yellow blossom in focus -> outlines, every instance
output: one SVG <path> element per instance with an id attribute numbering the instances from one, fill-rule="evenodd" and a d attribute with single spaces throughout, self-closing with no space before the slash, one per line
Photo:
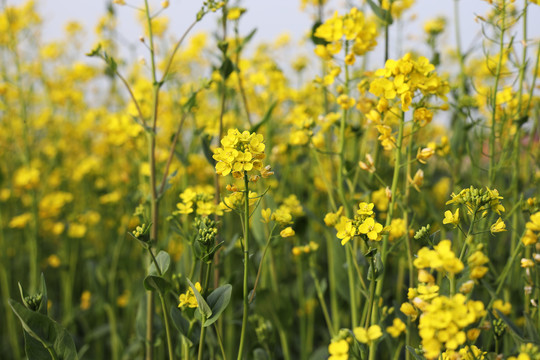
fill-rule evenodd
<path id="1" fill-rule="evenodd" d="M 331 342 L 328 347 L 329 356 L 328 360 L 346 360 L 350 357 L 348 356 L 349 350 L 349 344 L 345 339 L 341 339 L 341 340 Z"/>
<path id="2" fill-rule="evenodd" d="M 459 225 L 460 220 L 459 215 L 459 208 L 452 214 L 453 213 L 449 210 L 445 211 L 445 217 L 443 220 L 443 224 L 453 224 L 455 228 L 458 224 Z"/>
<path id="3" fill-rule="evenodd" d="M 365 219 L 363 223 L 358 227 L 358 231 L 363 234 L 367 235 L 368 239 L 374 241 L 380 241 L 382 237 L 381 238 L 381 233 L 383 229 L 383 226 L 379 223 L 375 221 L 372 217 L 368 217 L 370 218 Z"/>
<path id="4" fill-rule="evenodd" d="M 187 293 L 181 294 L 179 296 L 179 303 L 178 307 L 181 308 L 186 306 L 190 308 L 197 308 L 198 304 L 193 290 L 190 286 L 186 292 Z M 202 288 L 199 282 L 196 282 L 194 285 L 197 291 L 201 292 Z"/>
<path id="5" fill-rule="evenodd" d="M 490 231 L 492 234 L 500 232 L 506 231 L 506 226 L 502 219 L 499 217 L 497 221 L 490 227 Z"/>

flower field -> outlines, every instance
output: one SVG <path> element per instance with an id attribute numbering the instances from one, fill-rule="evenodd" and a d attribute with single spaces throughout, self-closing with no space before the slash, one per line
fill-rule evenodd
<path id="1" fill-rule="evenodd" d="M 476 0 L 490 10 L 472 15 L 481 30 L 477 37 L 466 31 L 460 22 L 460 0 L 449 0 L 455 11 L 425 22 L 421 33 L 413 34 L 423 46 L 407 47 L 402 33 L 416 10 L 415 0 L 299 1 L 297 6 L 311 17 L 313 25 L 297 45 L 283 36 L 271 42 L 258 41 L 256 30 L 242 25 L 256 2 L 206 0 L 180 33 L 170 30 L 175 18 L 168 1 L 113 0 L 94 28 L 94 44 L 82 40 L 88 30 L 75 20 L 65 25 L 62 39 L 48 40 L 42 33 L 46 21 L 35 1 L 0 4 L 0 359 L 146 359 L 277 359 L 294 360 L 343 359 L 540 360 L 540 80 L 540 39 L 537 35 L 538 0 Z M 119 18 L 137 16 L 140 36 L 127 39 L 118 30 Z M 136 42 L 146 53 L 138 60 L 128 49 Z M 215 23 L 213 32 L 198 31 L 201 22 Z"/>

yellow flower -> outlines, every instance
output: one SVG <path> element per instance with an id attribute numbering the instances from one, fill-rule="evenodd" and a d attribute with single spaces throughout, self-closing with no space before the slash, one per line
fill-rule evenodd
<path id="1" fill-rule="evenodd" d="M 190 201 L 186 203 L 177 203 L 177 205 L 178 213 L 183 214 L 189 214 L 193 212 L 193 202 Z"/>
<path id="2" fill-rule="evenodd" d="M 502 314 L 507 315 L 509 315 L 511 311 L 512 307 L 512 306 L 510 302 L 505 302 L 502 300 L 498 299 L 494 301 L 493 306 L 493 310 L 494 315 L 498 318 L 499 316 L 497 312 L 494 310 L 499 310 Z"/>
<path id="3" fill-rule="evenodd" d="M 90 291 L 86 290 L 81 294 L 81 302 L 80 306 L 81 310 L 86 310 L 90 308 L 91 303 L 91 299 L 92 295 Z"/>
<path id="4" fill-rule="evenodd" d="M 179 299 L 179 303 L 178 307 L 181 308 L 186 306 L 190 308 L 197 308 L 198 304 L 193 290 L 190 286 L 186 292 L 187 293 L 181 294 L 180 293 Z M 197 291 L 201 292 L 202 288 L 199 282 L 196 282 L 194 285 Z"/>
<path id="5" fill-rule="evenodd" d="M 497 221 L 491 226 L 490 230 L 492 234 L 500 232 L 506 231 L 506 226 L 502 219 L 499 217 Z"/>
<path id="6" fill-rule="evenodd" d="M 536 212 L 536 213 L 530 216 L 530 221 L 526 223 L 526 228 L 532 231 L 539 232 L 540 232 L 540 212 Z"/>
<path id="7" fill-rule="evenodd" d="M 337 98 L 337 103 L 344 109 L 349 109 L 353 107 L 355 105 L 356 101 L 352 98 L 347 95 L 343 94 Z"/>
<path id="8" fill-rule="evenodd" d="M 418 312 L 414 306 L 410 303 L 408 302 L 402 303 L 400 310 L 404 315 L 411 317 L 411 321 L 417 320 L 416 319 L 418 315 Z"/>
<path id="9" fill-rule="evenodd" d="M 337 235 L 336 235 L 340 240 L 341 238 L 341 244 L 344 245 L 352 238 L 357 235 L 357 230 L 353 225 L 352 221 L 346 217 L 342 216 L 340 219 L 339 223 L 336 224 L 335 228 L 337 231 Z"/>
<path id="10" fill-rule="evenodd" d="M 368 217 L 370 218 L 365 219 L 363 223 L 358 227 L 358 231 L 363 234 L 366 234 L 369 240 L 376 241 L 382 240 L 381 239 L 381 233 L 383 229 L 383 226 L 375 221 L 372 217 Z"/>
<path id="11" fill-rule="evenodd" d="M 406 230 L 405 222 L 403 219 L 399 218 L 394 218 L 396 219 L 392 219 L 390 226 L 389 233 L 389 240 L 392 241 L 396 239 L 398 239 L 405 234 L 407 229 Z"/>
<path id="12" fill-rule="evenodd" d="M 521 265 L 521 267 L 525 268 L 534 267 L 534 261 L 532 259 L 522 258 L 520 263 Z"/>
<path id="13" fill-rule="evenodd" d="M 53 254 L 54 255 L 50 255 L 47 259 L 47 263 L 50 267 L 54 268 L 58 268 L 61 264 L 61 260 L 60 259 L 57 255 Z"/>
<path id="14" fill-rule="evenodd" d="M 221 146 L 214 151 L 213 159 L 217 161 L 215 168 L 218 175 L 226 176 L 231 173 L 236 178 L 243 178 L 245 173 L 248 173 L 254 170 L 262 173 L 263 166 L 262 161 L 265 157 L 264 152 L 265 148 L 262 135 L 245 131 L 241 133 L 238 129 L 229 129 L 228 133 L 221 141 Z"/>
<path id="15" fill-rule="evenodd" d="M 424 23 L 424 30 L 428 35 L 433 36 L 437 35 L 443 32 L 446 25 L 446 19 L 443 17 L 437 17 L 437 18 L 429 20 Z"/>
<path id="16" fill-rule="evenodd" d="M 344 339 L 342 339 L 337 341 L 333 341 L 329 344 L 328 348 L 329 356 L 330 354 L 329 360 L 346 360 L 350 357 L 348 356 L 349 348 L 349 343 Z"/>
<path id="17" fill-rule="evenodd" d="M 373 210 L 374 204 L 372 203 L 361 202 L 359 205 L 359 209 L 357 210 L 357 214 L 363 216 L 369 216 L 373 215 Z"/>
<path id="18" fill-rule="evenodd" d="M 479 301 L 468 301 L 465 295 L 461 294 L 457 294 L 450 298 L 443 296 L 438 297 L 432 300 L 431 304 L 427 305 L 421 317 L 418 328 L 420 337 L 422 338 L 422 346 L 425 352 L 424 354 L 427 359 L 436 359 L 439 355 L 442 348 L 445 347 L 450 350 L 456 350 L 460 345 L 464 344 L 467 338 L 464 329 L 485 315 L 484 304 Z"/>
<path id="19" fill-rule="evenodd" d="M 406 329 L 406 326 L 400 318 L 394 318 L 393 323 L 391 326 L 387 327 L 386 331 L 393 337 L 395 338 L 399 337 Z"/>
<path id="20" fill-rule="evenodd" d="M 271 219 L 272 212 L 270 208 L 266 208 L 268 209 L 262 209 L 261 212 L 261 217 L 262 217 L 261 221 L 264 223 L 269 223 Z"/>
<path id="21" fill-rule="evenodd" d="M 340 206 L 340 207 L 336 213 L 332 213 L 332 212 L 326 214 L 324 218 L 324 223 L 325 221 L 326 226 L 334 226 L 339 222 L 340 218 L 344 211 L 343 206 Z"/>
<path id="22" fill-rule="evenodd" d="M 36 188 L 39 183 L 40 179 L 40 171 L 35 168 L 31 168 L 23 167 L 18 169 L 15 173 L 14 178 L 14 185 L 19 188 L 32 189 Z"/>
<path id="23" fill-rule="evenodd" d="M 69 225 L 68 232 L 68 237 L 73 238 L 81 238 L 85 236 L 87 229 L 85 225 L 76 223 L 72 223 Z"/>
<path id="24" fill-rule="evenodd" d="M 32 217 L 31 213 L 28 212 L 14 217 L 10 220 L 9 225 L 10 228 L 16 228 L 21 229 L 25 228 L 30 221 L 31 221 Z"/>
<path id="25" fill-rule="evenodd" d="M 525 246 L 530 245 L 536 244 L 538 237 L 534 232 L 529 229 L 527 229 L 521 240 L 522 242 Z"/>
<path id="26" fill-rule="evenodd" d="M 131 292 L 126 290 L 124 293 L 118 296 L 116 302 L 118 306 L 118 307 L 122 308 L 126 307 L 129 301 L 131 293 L 129 293 Z"/>
<path id="27" fill-rule="evenodd" d="M 451 211 L 448 211 L 450 210 L 445 211 L 445 217 L 443 220 L 443 224 L 453 224 L 455 228 L 459 223 L 460 222 L 459 215 L 459 207 L 455 212 L 453 215 Z"/>
<path id="28" fill-rule="evenodd" d="M 421 149 L 419 147 L 416 158 L 419 162 L 423 164 L 426 164 L 428 159 L 435 153 L 435 150 L 429 147 L 428 147 Z"/>
<path id="29" fill-rule="evenodd" d="M 284 238 L 289 237 L 291 237 L 295 235 L 295 232 L 291 227 L 287 227 L 280 232 L 280 236 Z"/>
<path id="30" fill-rule="evenodd" d="M 357 327 L 353 329 L 353 333 L 354 333 L 356 339 L 360 342 L 366 344 L 370 344 L 375 340 L 376 340 L 382 336 L 382 332 L 380 327 L 377 325 L 373 325 L 366 329 L 362 327 Z"/>

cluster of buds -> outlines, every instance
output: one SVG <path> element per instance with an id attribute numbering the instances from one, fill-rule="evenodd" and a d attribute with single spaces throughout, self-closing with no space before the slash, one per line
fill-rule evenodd
<path id="1" fill-rule="evenodd" d="M 196 217 L 193 223 L 193 227 L 197 230 L 196 240 L 204 246 L 213 245 L 217 234 L 216 222 L 207 217 Z"/>
<path id="2" fill-rule="evenodd" d="M 43 297 L 41 293 L 38 293 L 38 294 L 27 296 L 23 298 L 23 303 L 29 310 L 36 311 L 38 310 L 41 304 Z"/>
<path id="3" fill-rule="evenodd" d="M 488 188 L 484 189 L 478 189 L 471 186 L 470 188 L 464 189 L 457 195 L 452 192 L 452 199 L 445 203 L 447 204 L 465 204 L 472 215 L 473 211 L 483 211 L 482 216 L 486 215 L 488 208 L 500 215 L 500 213 L 506 210 L 500 202 L 503 198 L 496 189 L 492 190 Z"/>
<path id="4" fill-rule="evenodd" d="M 139 241 L 144 248 L 148 248 L 151 244 L 150 235 L 150 230 L 152 225 L 151 223 L 147 224 L 143 223 L 142 225 L 138 226 L 137 226 L 135 230 L 131 232 L 128 232 L 132 237 Z"/>
<path id="5" fill-rule="evenodd" d="M 205 216 L 197 216 L 192 223 L 196 231 L 194 244 L 193 243 L 196 256 L 204 262 L 209 263 L 212 261 L 214 255 L 223 244 L 223 242 L 216 244 L 216 239 L 218 231 L 215 221 Z"/>

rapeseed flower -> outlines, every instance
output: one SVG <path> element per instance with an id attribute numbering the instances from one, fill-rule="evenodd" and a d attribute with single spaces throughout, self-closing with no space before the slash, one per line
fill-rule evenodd
<path id="1" fill-rule="evenodd" d="M 402 333 L 406 331 L 406 324 L 399 318 L 394 318 L 392 325 L 386 328 L 387 333 L 389 333 L 392 337 L 396 338 L 400 336 Z"/>
<path id="2" fill-rule="evenodd" d="M 221 141 L 222 147 L 217 148 L 214 152 L 213 157 L 217 162 L 215 167 L 217 174 L 224 176 L 232 173 L 235 178 L 242 178 L 245 174 L 255 170 L 260 172 L 263 168 L 262 159 L 266 158 L 264 153 L 265 147 L 264 140 L 262 135 L 246 131 L 242 132 L 236 129 L 230 129 L 225 137 Z"/>
<path id="3" fill-rule="evenodd" d="M 198 304 L 193 290 L 190 286 L 186 292 L 187 293 L 181 294 L 179 296 L 179 303 L 178 307 L 181 308 L 186 307 L 186 306 L 190 308 L 197 308 Z M 194 285 L 197 291 L 201 292 L 202 290 L 201 284 L 197 281 Z"/>
<path id="4" fill-rule="evenodd" d="M 360 342 L 368 345 L 379 338 L 383 335 L 381 329 L 379 325 L 373 325 L 368 328 L 367 329 L 363 327 L 357 327 L 353 329 L 353 333 L 354 333 L 356 339 Z"/>

